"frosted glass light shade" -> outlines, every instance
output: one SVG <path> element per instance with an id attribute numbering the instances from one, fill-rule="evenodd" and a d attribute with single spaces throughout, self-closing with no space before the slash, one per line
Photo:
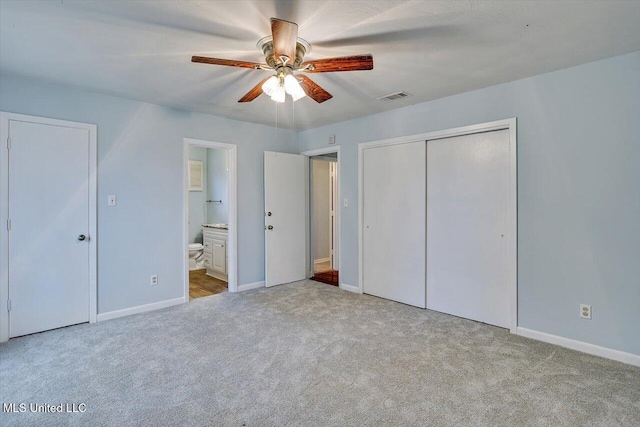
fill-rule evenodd
<path id="1" fill-rule="evenodd" d="M 281 86 L 277 86 L 277 88 L 272 92 L 271 97 L 272 100 L 279 103 L 284 103 L 285 101 L 285 95 L 286 97 L 285 89 Z"/>
<path id="2" fill-rule="evenodd" d="M 271 97 L 276 90 L 279 86 L 279 80 L 276 76 L 272 76 L 262 85 L 262 89 L 264 93 Z"/>
<path id="3" fill-rule="evenodd" d="M 287 93 L 291 95 L 294 101 L 296 101 L 302 97 L 306 96 L 306 94 L 295 77 L 290 74 L 285 77 L 284 82 L 284 88 Z"/>

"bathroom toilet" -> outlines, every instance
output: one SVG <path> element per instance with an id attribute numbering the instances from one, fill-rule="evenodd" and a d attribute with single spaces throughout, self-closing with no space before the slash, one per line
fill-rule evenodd
<path id="1" fill-rule="evenodd" d="M 202 244 L 198 243 L 192 243 L 188 245 L 189 253 L 189 270 L 195 270 L 204 268 L 204 248 Z"/>

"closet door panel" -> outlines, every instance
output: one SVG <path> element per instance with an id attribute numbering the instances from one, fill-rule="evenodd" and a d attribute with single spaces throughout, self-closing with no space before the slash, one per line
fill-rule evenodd
<path id="1" fill-rule="evenodd" d="M 425 283 L 426 181 L 426 143 L 423 141 L 419 142 L 372 148 L 363 150 L 363 289 L 365 293 L 419 307 L 425 308 Z"/>
<path id="2" fill-rule="evenodd" d="M 427 141 L 427 308 L 502 327 L 509 327 L 510 311 L 509 273 L 510 259 L 507 235 L 509 231 L 510 175 L 510 146 L 508 129 L 431 141 Z"/>

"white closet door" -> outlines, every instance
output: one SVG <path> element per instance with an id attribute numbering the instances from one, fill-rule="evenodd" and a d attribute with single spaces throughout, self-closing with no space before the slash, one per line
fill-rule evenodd
<path id="1" fill-rule="evenodd" d="M 508 129 L 426 142 L 427 144 L 427 308 L 502 327 L 509 327 L 510 314 L 510 287 L 509 280 L 510 262 L 508 242 L 510 203 L 510 143 Z"/>
<path id="2" fill-rule="evenodd" d="M 363 219 L 363 289 L 365 293 L 424 308 L 425 304 L 425 182 L 426 153 L 425 141 L 367 149 L 363 150 L 363 200 L 364 204 Z"/>

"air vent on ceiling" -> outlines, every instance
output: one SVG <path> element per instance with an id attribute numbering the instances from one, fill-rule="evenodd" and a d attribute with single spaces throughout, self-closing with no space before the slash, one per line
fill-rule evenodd
<path id="1" fill-rule="evenodd" d="M 376 98 L 379 100 L 384 101 L 391 101 L 400 99 L 405 98 L 411 96 L 411 95 L 406 92 L 402 91 L 400 91 Z"/>

